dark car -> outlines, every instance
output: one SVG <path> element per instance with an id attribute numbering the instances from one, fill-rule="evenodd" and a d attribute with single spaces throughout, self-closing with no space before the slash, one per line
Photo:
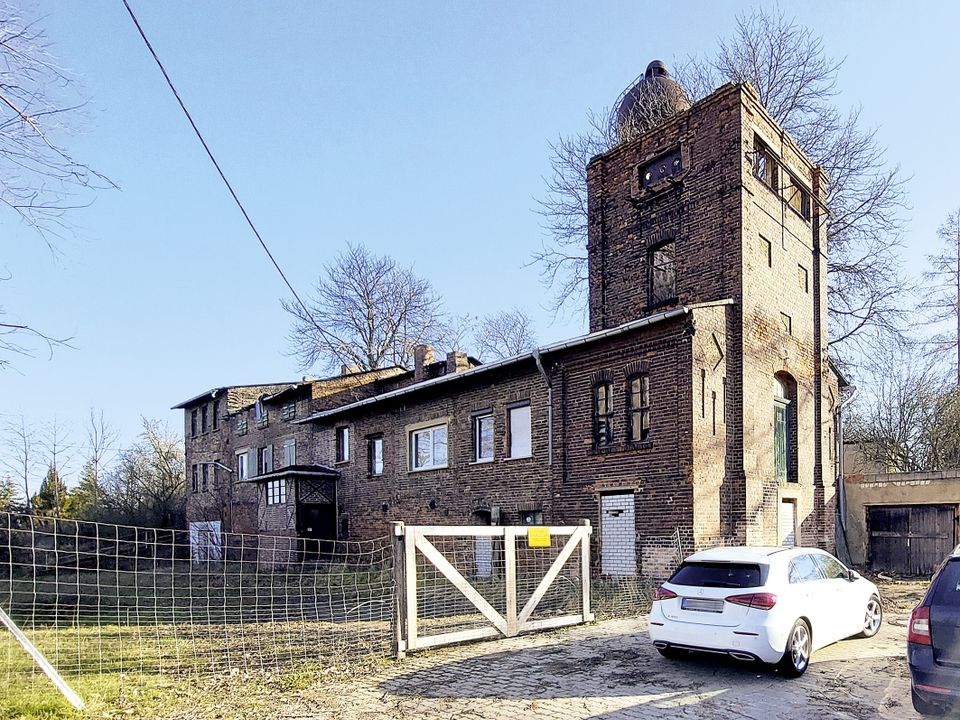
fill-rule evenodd
<path id="1" fill-rule="evenodd" d="M 923 600 L 913 611 L 909 620 L 907 653 L 911 677 L 911 691 L 914 708 L 921 714 L 938 715 L 957 712 L 960 707 L 960 546 L 941 565 L 935 574 Z"/>

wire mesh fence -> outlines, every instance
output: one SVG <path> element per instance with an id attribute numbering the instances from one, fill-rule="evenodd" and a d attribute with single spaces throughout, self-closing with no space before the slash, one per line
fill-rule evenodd
<path id="1" fill-rule="evenodd" d="M 340 667 L 364 660 L 389 657 L 394 651 L 395 561 L 391 536 L 368 542 L 319 541 L 293 537 L 221 533 L 215 524 L 194 523 L 190 531 L 153 529 L 0 513 L 0 607 L 67 681 L 106 676 L 133 683 L 148 677 Z M 507 580 L 514 579 L 516 609 L 524 609 L 570 538 L 554 534 L 546 547 L 533 547 L 525 542 L 512 542 L 513 567 L 508 578 L 505 537 L 488 536 L 431 538 L 437 551 L 499 615 L 507 614 Z M 418 621 L 425 635 L 483 628 L 490 620 L 420 551 L 413 553 L 417 568 Z M 638 615 L 649 609 L 650 583 L 638 577 L 596 577 L 591 582 L 591 607 L 598 619 Z M 582 611 L 583 554 L 571 552 L 529 616 L 532 621 L 568 616 Z M 11 633 L 0 627 L 0 701 L 30 684 L 54 695 L 55 691 Z"/>
<path id="2" fill-rule="evenodd" d="M 185 531 L 150 529 L 5 514 L 0 516 L 0 605 L 60 674 L 68 678 L 90 673 L 157 674 L 198 674 L 224 671 L 278 669 L 294 662 L 329 664 L 389 653 L 393 559 L 386 539 L 367 542 L 321 542 L 289 537 L 229 534 L 201 536 Z M 7 681 L 0 693 L 10 691 L 21 676 L 34 676 L 37 668 L 9 632 L 0 633 L 0 657 Z"/>

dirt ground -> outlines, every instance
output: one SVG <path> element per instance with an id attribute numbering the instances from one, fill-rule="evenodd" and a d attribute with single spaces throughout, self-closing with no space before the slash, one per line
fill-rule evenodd
<path id="1" fill-rule="evenodd" d="M 506 720 L 510 718 L 577 718 L 599 720 L 671 717 L 708 718 L 792 718 L 807 716 L 866 719 L 915 717 L 909 699 L 909 676 L 905 659 L 906 619 L 921 596 L 926 582 L 885 582 L 880 584 L 886 611 L 884 626 L 876 638 L 846 640 L 817 652 L 807 673 L 798 680 L 786 680 L 769 668 L 706 656 L 684 661 L 666 661 L 652 648 L 646 635 L 646 617 L 597 623 L 565 630 L 494 642 L 478 643 L 417 654 L 364 677 L 337 683 L 317 683 L 298 692 L 271 716 L 279 718 L 336 718 L 346 720 L 468 718 Z"/>

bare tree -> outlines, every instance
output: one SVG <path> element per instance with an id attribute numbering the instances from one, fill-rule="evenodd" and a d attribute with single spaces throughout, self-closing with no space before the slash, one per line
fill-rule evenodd
<path id="1" fill-rule="evenodd" d="M 22 487 L 27 512 L 30 508 L 31 488 L 31 481 L 37 470 L 42 465 L 39 461 L 38 442 L 36 429 L 26 421 L 25 417 L 21 414 L 16 419 L 8 421 L 5 425 L 4 430 L 3 444 L 7 450 L 0 462 Z"/>
<path id="2" fill-rule="evenodd" d="M 297 303 L 282 301 L 283 308 L 293 316 L 293 326 L 288 336 L 292 353 L 305 369 L 318 365 L 327 370 L 337 370 L 340 364 L 356 365 L 362 370 L 411 365 L 414 346 L 423 343 L 440 344 L 446 335 L 447 320 L 438 297 L 428 280 L 418 276 L 411 267 L 401 267 L 389 256 L 377 256 L 361 245 L 348 245 L 347 249 L 326 266 L 315 287 L 313 296 L 308 300 L 309 316 Z"/>
<path id="3" fill-rule="evenodd" d="M 104 483 L 106 517 L 115 522 L 160 527 L 178 527 L 182 526 L 186 495 L 182 439 L 161 423 L 144 418 L 142 432 L 138 441 L 120 454 L 117 465 L 108 473 Z"/>
<path id="4" fill-rule="evenodd" d="M 960 467 L 960 390 L 947 381 L 939 364 L 912 346 L 901 344 L 876 353 L 864 366 L 867 391 L 856 405 L 851 421 L 849 438 L 858 443 L 864 460 L 901 472 L 936 470 Z"/>
<path id="5" fill-rule="evenodd" d="M 12 212 L 44 239 L 51 251 L 55 252 L 53 240 L 71 227 L 68 219 L 72 211 L 89 203 L 92 191 L 115 186 L 109 179 L 72 157 L 62 140 L 77 128 L 85 102 L 76 92 L 74 80 L 59 64 L 50 52 L 50 44 L 36 22 L 24 18 L 14 6 L 0 0 L 0 206 Z M 7 365 L 11 354 L 32 355 L 39 343 L 51 350 L 67 341 L 43 332 L 20 320 L 0 324 L 0 367 Z"/>
<path id="6" fill-rule="evenodd" d="M 688 58 L 678 67 L 677 78 L 694 100 L 704 96 L 724 82 L 750 82 L 771 114 L 830 176 L 827 203 L 830 218 L 829 293 L 828 300 L 832 343 L 859 350 L 881 337 L 897 336 L 908 305 L 903 299 L 909 288 L 903 280 L 898 261 L 905 196 L 904 181 L 897 168 L 888 167 L 874 131 L 862 129 L 857 108 L 845 114 L 834 105 L 837 75 L 842 63 L 827 56 L 821 38 L 775 9 L 759 8 L 739 17 L 732 37 L 720 40 L 714 58 Z M 603 121 L 604 115 L 589 114 L 589 131 L 560 140 L 552 146 L 552 176 L 546 180 L 546 194 L 539 207 L 549 237 L 532 261 L 540 265 L 542 280 L 554 291 L 554 311 L 582 301 L 586 288 L 586 247 L 587 237 L 586 164 L 591 157 L 623 140 L 611 136 L 611 120 Z"/>
<path id="7" fill-rule="evenodd" d="M 480 359 L 487 362 L 509 358 L 531 350 L 535 345 L 532 322 L 525 312 L 517 307 L 508 310 L 497 312 L 483 318 L 474 332 L 475 347 Z"/>
<path id="8" fill-rule="evenodd" d="M 957 387 L 960 387 L 960 209 L 950 213 L 938 230 L 938 236 L 942 240 L 944 249 L 941 253 L 926 256 L 931 269 L 924 273 L 924 279 L 932 283 L 925 298 L 920 305 L 920 309 L 928 314 L 925 319 L 926 323 L 935 327 L 946 322 L 950 323 L 949 329 L 937 333 L 930 339 L 929 346 L 934 355 L 951 357 L 954 367 Z"/>
<path id="9" fill-rule="evenodd" d="M 77 487 L 71 492 L 67 510 L 68 516 L 86 520 L 98 520 L 103 512 L 104 500 L 104 481 L 111 449 L 118 438 L 118 434 L 105 420 L 102 410 L 98 414 L 91 408 L 89 412 L 86 430 L 86 444 L 84 461 Z"/>

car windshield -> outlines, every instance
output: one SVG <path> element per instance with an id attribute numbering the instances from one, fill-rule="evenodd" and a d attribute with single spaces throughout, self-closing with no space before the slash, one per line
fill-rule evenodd
<path id="1" fill-rule="evenodd" d="M 762 584 L 760 566 L 755 564 L 713 562 L 684 562 L 668 581 L 673 584 L 691 586 L 729 588 L 746 588 L 757 587 Z"/>

